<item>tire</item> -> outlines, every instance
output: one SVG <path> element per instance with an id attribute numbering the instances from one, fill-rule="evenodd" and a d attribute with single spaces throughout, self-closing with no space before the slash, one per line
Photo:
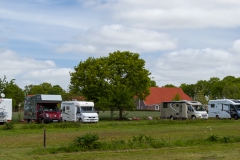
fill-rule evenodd
<path id="1" fill-rule="evenodd" d="M 44 124 L 44 119 L 42 117 L 41 122 L 41 124 Z"/>
<path id="2" fill-rule="evenodd" d="M 192 120 L 196 120 L 196 116 L 192 116 L 191 118 Z"/>
<path id="3" fill-rule="evenodd" d="M 82 119 L 80 117 L 79 119 L 79 123 L 83 123 Z"/>
<path id="4" fill-rule="evenodd" d="M 220 119 L 218 115 L 216 115 L 216 119 Z"/>
<path id="5" fill-rule="evenodd" d="M 174 119 L 172 115 L 168 118 L 172 120 Z"/>
<path id="6" fill-rule="evenodd" d="M 235 120 L 238 120 L 238 115 L 235 114 L 234 117 Z"/>

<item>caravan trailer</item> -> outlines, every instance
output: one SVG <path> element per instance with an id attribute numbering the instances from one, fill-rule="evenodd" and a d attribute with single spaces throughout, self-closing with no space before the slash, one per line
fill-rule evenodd
<path id="1" fill-rule="evenodd" d="M 179 101 L 163 102 L 161 104 L 161 114 L 160 118 L 173 119 L 208 119 L 208 115 L 205 109 L 200 102 L 195 101 L 191 101 L 181 100 L 183 101 Z"/>
<path id="2" fill-rule="evenodd" d="M 0 124 L 5 124 L 3 123 L 10 122 L 12 119 L 12 99 L 2 98 L 0 98 Z"/>
<path id="3" fill-rule="evenodd" d="M 240 101 L 238 100 L 222 99 L 219 99 L 215 100 L 209 100 L 208 107 L 209 118 L 210 117 L 220 119 L 226 118 L 230 119 L 233 118 L 237 120 L 240 116 Z"/>

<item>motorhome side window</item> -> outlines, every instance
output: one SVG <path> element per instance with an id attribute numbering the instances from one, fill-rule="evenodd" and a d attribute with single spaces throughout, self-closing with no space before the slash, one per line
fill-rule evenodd
<path id="1" fill-rule="evenodd" d="M 215 106 L 215 104 L 211 104 L 211 108 L 214 108 Z"/>
<path id="2" fill-rule="evenodd" d="M 67 105 L 66 110 L 69 110 L 71 108 L 68 106 Z"/>
<path id="3" fill-rule="evenodd" d="M 168 108 L 167 105 L 167 103 L 163 103 L 163 108 Z"/>

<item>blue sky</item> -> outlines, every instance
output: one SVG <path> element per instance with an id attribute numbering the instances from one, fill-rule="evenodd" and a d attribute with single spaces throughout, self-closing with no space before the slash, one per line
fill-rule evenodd
<path id="1" fill-rule="evenodd" d="M 162 86 L 166 84 L 173 84 L 177 86 L 183 83 L 194 84 L 199 80 L 208 80 L 212 77 L 218 77 L 221 79 L 229 75 L 240 77 L 239 67 L 240 47 L 240 1 L 236 0 L 177 0 L 179 1 L 171 0 L 167 1 L 163 0 L 73 0 L 24 0 L 20 2 L 17 0 L 1 0 L 0 5 L 0 78 L 6 76 L 8 80 L 16 79 L 16 84 L 22 88 L 26 85 L 34 84 L 37 85 L 44 82 L 50 83 L 53 85 L 59 85 L 65 90 L 70 82 L 69 72 L 74 72 L 73 67 L 77 65 L 80 61 L 84 61 L 91 56 L 95 57 L 106 56 L 110 53 L 117 50 L 124 51 L 126 50 L 139 53 L 141 58 L 146 61 L 146 67 L 152 74 L 158 86 Z"/>

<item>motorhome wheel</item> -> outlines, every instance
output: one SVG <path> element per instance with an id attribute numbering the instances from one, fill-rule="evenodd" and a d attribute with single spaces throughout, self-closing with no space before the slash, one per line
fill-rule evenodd
<path id="1" fill-rule="evenodd" d="M 219 117 L 220 116 L 216 115 L 216 119 L 219 119 Z"/>
<path id="2" fill-rule="evenodd" d="M 79 117 L 79 122 L 82 123 L 82 119 L 80 118 Z"/>
<path id="3" fill-rule="evenodd" d="M 238 120 L 238 115 L 234 115 L 234 119 L 237 120 Z"/>

